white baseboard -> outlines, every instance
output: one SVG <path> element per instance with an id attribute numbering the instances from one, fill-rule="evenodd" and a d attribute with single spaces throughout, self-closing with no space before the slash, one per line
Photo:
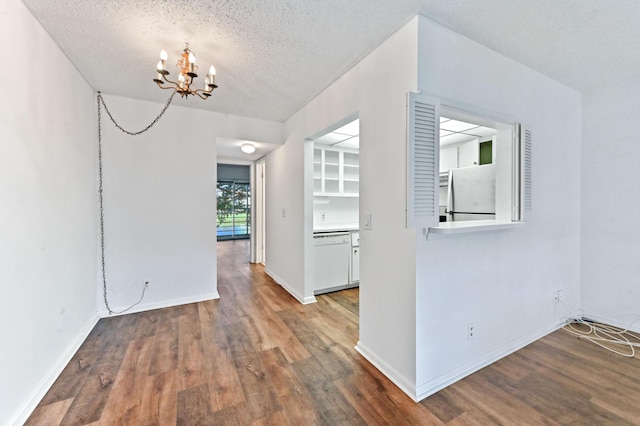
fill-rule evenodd
<path id="1" fill-rule="evenodd" d="M 282 287 L 297 300 L 302 304 L 307 304 L 316 303 L 316 299 L 315 296 L 305 297 L 301 295 L 293 288 L 275 274 L 265 266 L 265 273 L 270 277 L 279 285 Z"/>
<path id="2" fill-rule="evenodd" d="M 165 300 L 161 301 L 137 305 L 129 310 L 120 314 L 109 314 L 103 303 L 99 308 L 99 314 L 101 318 L 113 317 L 117 316 L 164 308 L 205 301 L 218 299 L 220 298 L 219 293 L 216 291 L 200 295 L 185 298 Z M 124 307 L 112 307 L 113 311 L 118 312 L 127 308 L 126 306 Z"/>
<path id="3" fill-rule="evenodd" d="M 640 320 L 636 321 L 639 317 L 635 317 L 629 320 L 625 321 L 619 319 L 615 319 L 608 317 L 598 315 L 594 315 L 587 313 L 583 313 L 582 317 L 598 322 L 620 328 L 629 330 L 640 334 Z M 633 320 L 636 323 L 632 323 Z"/>
<path id="4" fill-rule="evenodd" d="M 354 348 L 358 352 L 383 374 L 412 399 L 416 402 L 415 383 L 399 374 L 396 370 L 383 361 L 372 351 L 359 341 Z"/>
<path id="5" fill-rule="evenodd" d="M 516 340 L 493 351 L 476 360 L 432 379 L 417 386 L 408 379 L 400 374 L 393 368 L 380 359 L 376 354 L 359 341 L 355 347 L 358 352 L 412 399 L 417 402 L 439 391 L 465 377 L 485 367 L 543 337 L 561 328 L 562 324 L 540 331 L 539 331 Z"/>
<path id="6" fill-rule="evenodd" d="M 13 425 L 23 425 L 36 408 L 42 399 L 51 387 L 91 332 L 99 320 L 99 316 L 96 314 L 89 319 L 66 349 L 54 364 L 47 375 L 43 378 L 27 400 L 22 405 L 16 412 L 8 424 Z"/>
<path id="7" fill-rule="evenodd" d="M 417 397 L 416 401 L 420 401 L 425 398 L 443 389 L 448 386 L 481 369 L 551 333 L 562 327 L 562 323 L 554 327 L 536 332 L 515 340 L 494 350 L 475 360 L 467 364 L 429 380 L 419 385 L 416 390 Z"/>

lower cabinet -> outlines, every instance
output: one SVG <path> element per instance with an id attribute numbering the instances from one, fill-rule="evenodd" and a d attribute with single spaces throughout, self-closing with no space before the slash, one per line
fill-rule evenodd
<path id="1" fill-rule="evenodd" d="M 355 231 L 342 231 L 338 232 L 314 232 L 313 246 L 314 278 L 314 294 L 316 295 L 358 286 L 359 280 L 359 233 Z"/>

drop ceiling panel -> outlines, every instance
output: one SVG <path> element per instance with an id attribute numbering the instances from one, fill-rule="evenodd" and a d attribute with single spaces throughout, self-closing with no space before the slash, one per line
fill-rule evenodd
<path id="1" fill-rule="evenodd" d="M 460 143 L 477 139 L 477 137 L 461 133 L 454 133 L 440 138 L 440 146 L 448 145 L 456 143 Z"/>
<path id="2" fill-rule="evenodd" d="M 333 145 L 337 143 L 341 142 L 352 137 L 352 136 L 334 133 L 333 132 L 322 136 L 314 140 L 315 143 L 322 145 Z"/>
<path id="3" fill-rule="evenodd" d="M 447 131 L 454 132 L 460 132 L 468 130 L 473 128 L 478 127 L 478 125 L 464 122 L 456 120 L 448 120 L 440 124 L 440 128 Z"/>
<path id="4" fill-rule="evenodd" d="M 359 136 L 356 136 L 339 143 L 335 145 L 336 147 L 359 150 Z"/>

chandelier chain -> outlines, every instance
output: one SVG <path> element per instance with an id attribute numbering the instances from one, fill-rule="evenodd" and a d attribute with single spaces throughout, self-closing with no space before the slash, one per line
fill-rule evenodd
<path id="1" fill-rule="evenodd" d="M 109 110 L 102 97 L 100 92 L 98 92 L 98 100 L 103 106 L 107 114 L 112 122 L 118 129 L 127 134 L 132 136 L 136 136 L 148 131 L 151 127 L 155 125 L 158 120 L 162 117 L 168 108 L 171 103 L 176 91 L 173 91 L 167 101 L 165 105 L 158 115 L 150 124 L 140 131 L 134 132 L 129 131 L 125 129 L 116 122 Z"/>
<path id="2" fill-rule="evenodd" d="M 139 304 L 144 297 L 147 287 L 146 282 L 140 298 L 137 302 L 125 309 L 120 311 L 113 311 L 110 307 L 108 300 L 105 253 L 105 236 L 104 213 L 103 178 L 103 157 L 101 107 L 102 105 L 113 123 L 118 129 L 127 134 L 133 136 L 139 135 L 149 130 L 163 115 L 171 103 L 176 92 L 174 91 L 159 114 L 150 124 L 140 131 L 135 132 L 131 132 L 125 129 L 117 123 L 111 114 L 100 92 L 97 93 L 97 116 L 98 138 L 98 170 L 99 178 L 98 193 L 99 201 L 100 223 L 101 266 L 102 272 L 103 296 L 105 306 L 110 314 L 121 314 L 129 310 Z"/>

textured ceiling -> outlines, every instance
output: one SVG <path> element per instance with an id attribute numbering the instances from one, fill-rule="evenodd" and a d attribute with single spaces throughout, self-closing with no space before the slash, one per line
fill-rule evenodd
<path id="1" fill-rule="evenodd" d="M 159 102 L 166 101 L 169 92 L 159 90 L 152 81 L 159 51 L 164 48 L 170 55 L 168 65 L 173 64 L 186 41 L 196 54 L 203 75 L 211 63 L 216 66 L 218 88 L 209 100 L 190 99 L 177 101 L 182 105 L 232 114 L 279 121 L 287 119 L 417 13 L 421 13 L 459 33 L 579 90 L 640 75 L 640 0 L 323 0 L 155 0 L 22 0 L 93 87 L 106 93 Z"/>

